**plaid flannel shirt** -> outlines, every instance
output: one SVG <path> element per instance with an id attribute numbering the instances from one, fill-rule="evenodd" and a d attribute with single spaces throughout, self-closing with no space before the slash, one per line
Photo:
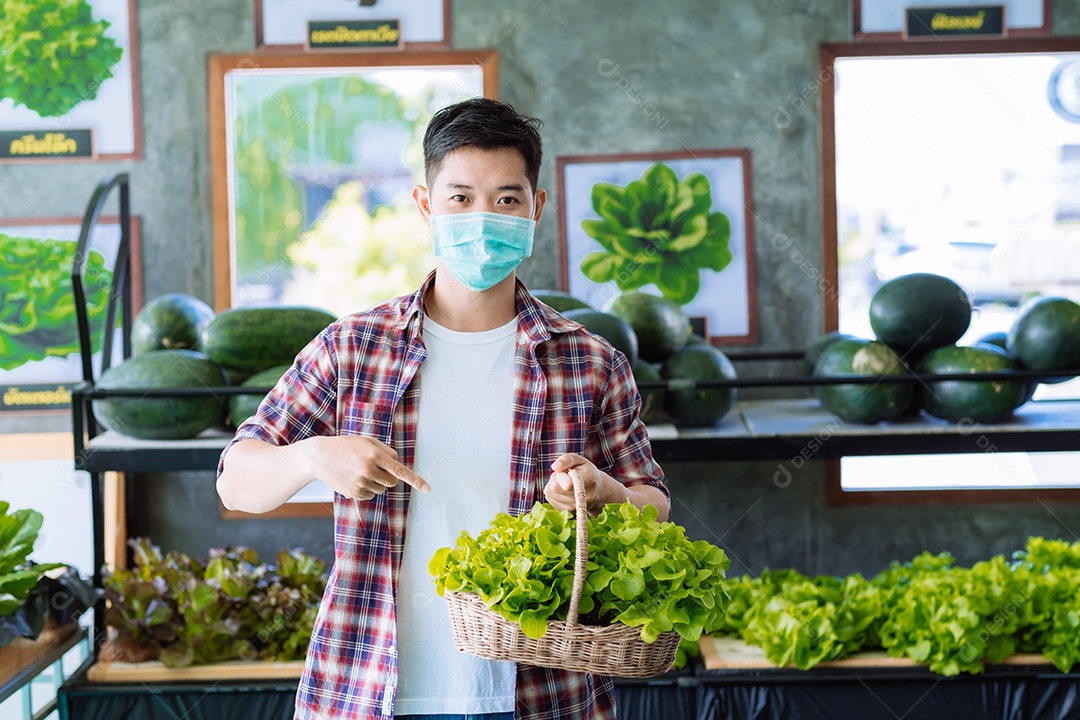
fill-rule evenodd
<path id="1" fill-rule="evenodd" d="M 610 346 L 537 301 L 519 281 L 516 288 L 518 320 L 508 512 L 519 516 L 541 500 L 552 462 L 565 452 L 579 453 L 628 486 L 648 483 L 668 494 L 660 467 L 653 461 L 646 431 L 638 416 L 640 401 L 627 359 Z M 424 296 L 435 280 L 433 272 L 418 291 L 332 324 L 303 351 L 254 416 L 240 426 L 233 441 L 252 437 L 278 446 L 316 435 L 355 434 L 377 438 L 396 449 L 403 464 L 413 466 L 419 388 L 418 375 L 426 353 L 421 337 Z M 335 718 L 383 720 L 392 717 L 397 678 L 395 588 L 405 537 L 410 487 L 401 483 L 367 502 L 335 496 L 335 560 L 315 624 L 298 692 L 296 718 L 302 720 Z M 515 717 L 521 720 L 614 720 L 614 688 L 611 678 L 518 664 Z"/>

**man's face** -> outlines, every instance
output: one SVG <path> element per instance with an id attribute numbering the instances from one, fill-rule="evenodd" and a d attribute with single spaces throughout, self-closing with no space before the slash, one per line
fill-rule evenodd
<path id="1" fill-rule="evenodd" d="M 425 221 L 429 221 L 431 215 L 471 212 L 489 212 L 539 220 L 546 197 L 544 190 L 533 191 L 527 178 L 524 159 L 518 151 L 507 147 L 490 150 L 466 147 L 447 155 L 429 187 L 418 186 L 414 189 L 413 196 Z"/>

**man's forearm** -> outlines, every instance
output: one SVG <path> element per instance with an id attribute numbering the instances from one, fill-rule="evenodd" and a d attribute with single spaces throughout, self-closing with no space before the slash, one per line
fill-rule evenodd
<path id="1" fill-rule="evenodd" d="M 225 456 L 222 472 L 217 481 L 217 491 L 226 508 L 251 513 L 264 513 L 279 507 L 315 478 L 308 470 L 302 442 L 293 445 L 277 446 L 255 439 L 245 439 L 233 446 Z"/>

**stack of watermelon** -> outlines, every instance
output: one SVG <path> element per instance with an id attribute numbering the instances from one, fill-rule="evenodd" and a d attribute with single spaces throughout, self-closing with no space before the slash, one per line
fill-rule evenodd
<path id="1" fill-rule="evenodd" d="M 993 333 L 968 346 L 955 345 L 970 327 L 973 306 L 966 292 L 950 278 L 928 273 L 915 273 L 890 280 L 875 292 L 869 307 L 870 324 L 877 339 L 869 340 L 833 333 L 823 336 L 808 349 L 804 359 L 805 373 L 821 378 L 857 376 L 886 377 L 885 381 L 869 384 L 831 384 L 815 386 L 815 394 L 828 410 L 846 422 L 877 423 L 920 411 L 949 422 L 999 423 L 1009 419 L 1015 410 L 1030 399 L 1038 382 L 1060 382 L 1073 376 L 1080 365 L 1080 304 L 1063 297 L 1035 297 L 1022 306 L 1009 333 Z M 976 373 L 1001 373 L 1001 380 L 889 381 L 889 376 L 904 378 L 914 371 L 920 375 Z M 1047 370 L 1048 376 L 1037 381 L 1009 376 L 1016 369 Z M 1060 376 L 1052 376 L 1055 370 L 1069 371 Z"/>
<path id="2" fill-rule="evenodd" d="M 642 420 L 647 423 L 662 420 L 665 414 L 678 425 L 686 427 L 707 427 L 715 425 L 731 410 L 736 398 L 736 388 L 732 386 L 700 386 L 697 381 L 734 380 L 736 375 L 733 365 L 724 353 L 693 333 L 691 323 L 681 306 L 667 298 L 640 291 L 627 291 L 615 296 L 600 311 L 564 292 L 538 289 L 532 293 L 540 300 L 609 342 L 627 356 L 637 383 L 656 383 L 668 380 L 668 388 L 652 387 L 642 390 Z"/>
<path id="3" fill-rule="evenodd" d="M 226 396 L 215 389 L 238 384 L 268 391 L 279 380 L 300 350 L 337 317 L 318 308 L 286 306 L 234 308 L 218 313 L 200 299 L 177 292 L 155 297 L 140 310 L 133 323 L 131 335 L 133 356 L 102 373 L 96 387 L 105 390 L 173 389 L 192 388 L 203 392 L 183 397 L 106 397 L 93 401 L 93 414 L 104 427 L 131 437 L 146 439 L 188 439 L 211 427 L 237 425 L 256 411 L 263 394 Z"/>

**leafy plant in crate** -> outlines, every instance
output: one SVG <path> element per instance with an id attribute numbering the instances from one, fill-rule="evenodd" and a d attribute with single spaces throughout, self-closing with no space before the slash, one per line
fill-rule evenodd
<path id="1" fill-rule="evenodd" d="M 38 564 L 28 559 L 34 548 L 43 520 L 41 513 L 32 509 L 21 509 L 9 513 L 10 504 L 0 500 L 0 647 L 5 647 L 17 638 L 37 639 L 49 620 L 58 625 L 66 625 L 72 622 L 93 603 L 96 597 L 94 590 L 72 569 L 54 577 L 58 570 L 65 567 L 62 563 Z"/>
<path id="2" fill-rule="evenodd" d="M 294 549 L 278 552 L 276 567 L 260 563 L 254 549 L 233 546 L 213 549 L 205 565 L 180 552 L 163 553 L 147 539 L 131 540 L 136 566 L 129 570 L 116 570 L 105 579 L 106 621 L 109 628 L 109 644 L 101 650 L 105 660 L 136 662 L 159 659 L 170 668 L 232 660 L 299 660 L 305 654 L 325 582 L 323 561 Z"/>
<path id="3" fill-rule="evenodd" d="M 733 260 L 729 244 L 731 232 L 730 219 L 722 212 L 712 210 L 711 185 L 706 175 L 695 172 L 680 180 L 669 165 L 657 161 L 636 180 L 623 187 L 608 183 L 596 183 L 592 190 L 592 207 L 601 219 L 585 219 L 581 224 L 584 231 L 604 248 L 589 254 L 581 261 L 581 272 L 590 280 L 597 283 L 615 282 L 621 292 L 654 284 L 664 296 L 683 306 L 693 300 L 700 288 L 702 270 L 722 271 Z"/>

